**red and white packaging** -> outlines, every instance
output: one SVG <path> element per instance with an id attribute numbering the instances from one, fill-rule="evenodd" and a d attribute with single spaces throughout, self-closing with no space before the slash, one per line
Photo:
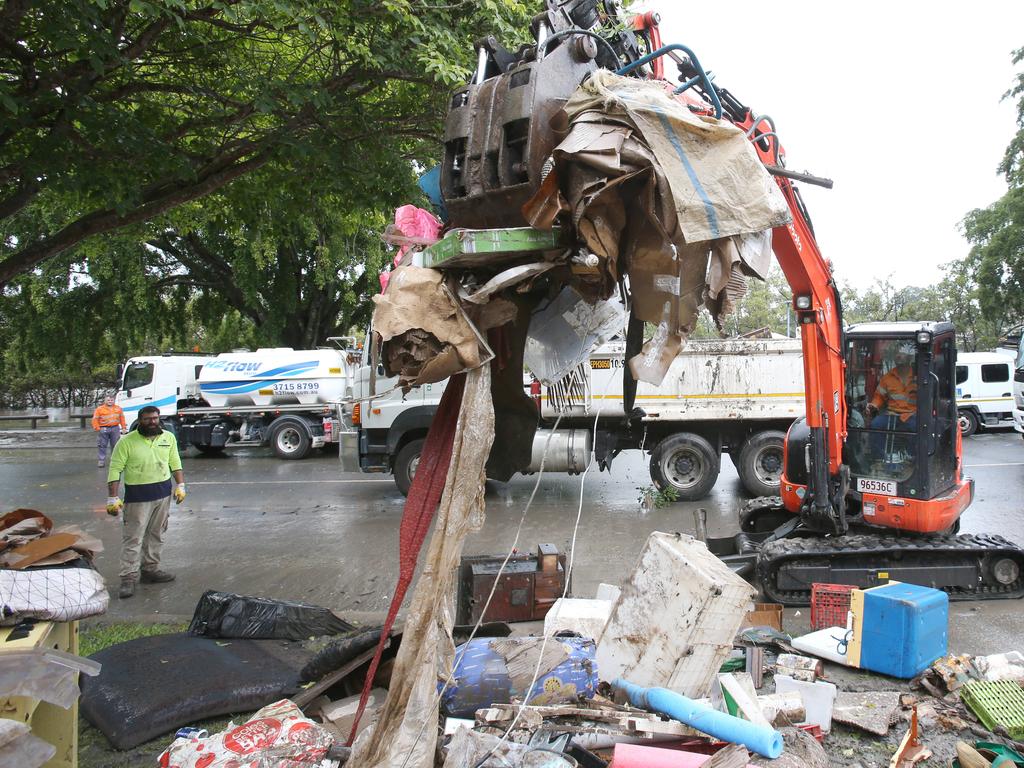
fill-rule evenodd
<path id="1" fill-rule="evenodd" d="M 232 723 L 226 730 L 206 738 L 196 739 L 177 738 L 159 757 L 158 764 L 161 768 L 307 768 L 324 765 L 327 752 L 334 742 L 334 737 L 317 723 L 304 717 L 299 707 L 287 698 L 261 709 L 242 725 L 236 726 Z"/>

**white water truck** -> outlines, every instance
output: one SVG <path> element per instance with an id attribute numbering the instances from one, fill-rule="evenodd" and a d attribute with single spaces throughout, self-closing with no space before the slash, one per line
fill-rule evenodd
<path id="1" fill-rule="evenodd" d="M 341 347 L 300 350 L 289 348 L 272 348 L 226 353 L 215 357 L 198 355 L 162 355 L 131 358 L 125 365 L 117 401 L 125 411 L 128 422 L 134 422 L 140 407 L 151 404 L 159 406 L 164 427 L 176 432 L 180 448 L 191 445 L 206 455 L 218 454 L 227 449 L 270 445 L 278 457 L 285 459 L 303 459 L 314 449 L 336 442 L 351 387 L 354 353 L 340 344 L 355 342 L 347 337 L 333 339 Z"/>

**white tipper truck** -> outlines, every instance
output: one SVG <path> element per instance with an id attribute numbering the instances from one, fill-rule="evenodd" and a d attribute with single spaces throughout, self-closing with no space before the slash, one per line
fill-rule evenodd
<path id="1" fill-rule="evenodd" d="M 1014 400 L 1012 412 L 1015 430 L 1024 439 L 1024 329 L 1017 341 L 1017 348 L 1014 363 L 1014 370 L 1012 391 Z"/>
<path id="2" fill-rule="evenodd" d="M 164 428 L 174 431 L 182 448 L 192 445 L 205 454 L 216 454 L 231 448 L 270 445 L 278 457 L 285 459 L 303 459 L 313 450 L 338 439 L 359 353 L 344 348 L 303 350 L 288 348 L 270 348 L 213 355 L 170 354 L 132 357 L 124 365 L 116 401 L 123 409 L 130 428 L 134 426 L 139 408 L 150 404 L 159 407 Z"/>
<path id="3" fill-rule="evenodd" d="M 999 350 L 992 352 L 960 352 L 957 356 L 955 374 L 958 417 L 963 436 L 967 437 L 985 427 L 1015 425 L 1014 413 L 1015 361 L 1012 350 Z"/>
<path id="4" fill-rule="evenodd" d="M 804 412 L 804 381 L 800 340 L 790 339 L 688 341 L 659 388 L 639 383 L 633 413 L 625 414 L 622 390 L 624 343 L 613 341 L 599 347 L 567 378 L 537 395 L 540 420 L 529 472 L 536 472 L 547 445 L 545 472 L 582 473 L 592 448 L 605 466 L 621 450 L 640 449 L 650 453 L 650 476 L 657 489 L 673 489 L 678 500 L 696 500 L 708 495 L 718 478 L 722 452 L 729 453 L 747 490 L 756 496 L 777 494 L 783 465 L 783 440 L 790 423 Z M 354 405 L 340 446 L 344 467 L 369 472 L 393 472 L 398 489 L 407 494 L 431 422 L 445 384 L 441 383 L 413 389 L 405 396 L 395 388 L 395 379 L 383 378 L 383 370 L 370 368 L 368 351 L 363 352 L 363 363 L 353 382 Z M 558 429 L 551 431 L 560 414 Z"/>

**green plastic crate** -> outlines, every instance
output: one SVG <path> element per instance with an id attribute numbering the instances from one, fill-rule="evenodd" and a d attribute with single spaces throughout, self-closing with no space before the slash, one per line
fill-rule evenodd
<path id="1" fill-rule="evenodd" d="M 971 681 L 961 687 L 961 697 L 965 703 L 977 716 L 989 731 L 994 731 L 997 726 L 1002 726 L 1014 740 L 1024 739 L 1024 689 L 1015 681 L 988 682 L 984 681 Z"/>
<path id="2" fill-rule="evenodd" d="M 456 229 L 449 232 L 439 241 L 424 250 L 424 266 L 432 268 L 446 268 L 487 266 L 520 259 L 532 253 L 540 253 L 564 248 L 566 236 L 562 228 L 557 226 L 549 230 L 539 230 L 528 227 L 480 230 L 468 229 Z"/>

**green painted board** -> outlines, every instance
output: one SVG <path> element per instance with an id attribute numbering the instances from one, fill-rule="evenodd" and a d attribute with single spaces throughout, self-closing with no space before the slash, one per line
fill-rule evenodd
<path id="1" fill-rule="evenodd" d="M 540 230 L 527 227 L 482 230 L 466 229 L 456 229 L 449 232 L 439 241 L 424 249 L 424 266 L 431 268 L 459 268 L 496 265 L 518 260 L 527 255 L 564 248 L 566 239 L 564 229 L 556 226 L 551 230 Z"/>

